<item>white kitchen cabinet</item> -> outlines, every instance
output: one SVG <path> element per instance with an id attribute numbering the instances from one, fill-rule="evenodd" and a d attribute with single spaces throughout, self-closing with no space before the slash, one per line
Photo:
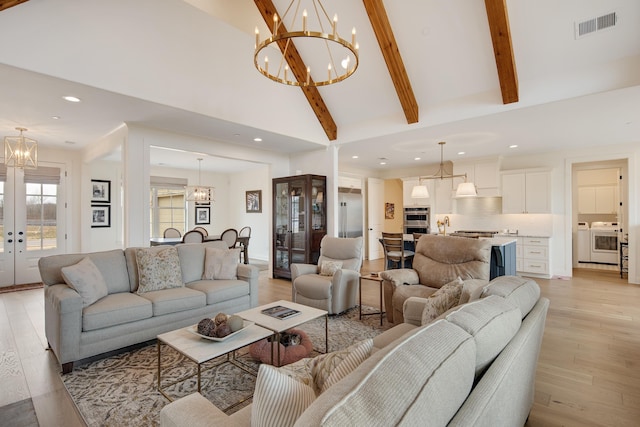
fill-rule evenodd
<path id="1" fill-rule="evenodd" d="M 578 212 L 581 214 L 616 214 L 618 210 L 618 188 L 615 186 L 584 186 L 578 188 Z"/>
<path id="2" fill-rule="evenodd" d="M 502 213 L 506 214 L 529 213 L 551 213 L 550 198 L 550 172 L 546 171 L 524 171 L 515 171 L 503 172 L 502 177 Z"/>
<path id="3" fill-rule="evenodd" d="M 549 243 L 550 238 L 544 237 L 518 237 L 516 249 L 516 268 L 517 272 L 523 275 L 528 276 L 550 278 L 550 261 L 549 252 L 550 248 Z"/>
<path id="4" fill-rule="evenodd" d="M 478 196 L 500 196 L 500 170 L 499 158 L 476 161 L 472 163 L 462 162 L 458 162 L 454 163 L 453 174 L 467 174 L 467 181 L 475 184 L 477 190 Z M 456 182 L 463 182 L 457 179 Z"/>

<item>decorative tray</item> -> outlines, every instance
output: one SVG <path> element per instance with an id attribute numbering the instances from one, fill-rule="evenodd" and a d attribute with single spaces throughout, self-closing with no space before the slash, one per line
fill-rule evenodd
<path id="1" fill-rule="evenodd" d="M 220 342 L 224 341 L 242 332 L 246 328 L 254 323 L 254 322 L 243 320 L 243 327 L 237 331 L 230 334 L 222 338 L 214 337 L 203 335 L 197 332 L 197 324 L 191 326 L 187 328 L 188 331 L 202 338 L 213 341 Z"/>

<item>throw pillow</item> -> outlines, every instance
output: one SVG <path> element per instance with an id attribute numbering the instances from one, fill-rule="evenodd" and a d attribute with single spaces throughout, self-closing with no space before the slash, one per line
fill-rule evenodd
<path id="1" fill-rule="evenodd" d="M 322 393 L 330 386 L 349 373 L 371 354 L 373 343 L 372 339 L 368 339 L 352 345 L 345 349 L 318 356 L 313 360 L 312 371 L 315 387 L 318 393 Z M 348 358 L 352 353 L 354 353 L 354 357 Z M 345 366 L 341 367 L 343 362 L 346 362 Z M 337 372 L 334 376 L 334 371 Z"/>
<path id="2" fill-rule="evenodd" d="M 335 368 L 324 382 L 320 391 L 322 393 L 353 371 L 365 360 L 370 356 L 373 348 L 373 339 L 368 339 L 363 341 L 353 349 L 345 359 L 337 366 Z"/>
<path id="3" fill-rule="evenodd" d="M 302 413 L 313 403 L 316 397 L 314 390 L 309 386 L 281 371 L 277 368 L 267 364 L 262 364 L 259 368 L 253 398 L 251 413 L 251 426 L 270 427 L 282 427 L 293 426 Z"/>
<path id="4" fill-rule="evenodd" d="M 237 268 L 239 263 L 240 249 L 224 249 L 212 247 L 207 247 L 205 250 L 205 267 L 202 279 L 213 280 L 229 280 L 237 278 Z"/>
<path id="5" fill-rule="evenodd" d="M 341 261 L 323 261 L 321 265 L 321 268 L 320 275 L 327 276 L 333 276 L 336 272 L 342 268 L 343 262 Z"/>
<path id="6" fill-rule="evenodd" d="M 463 280 L 459 277 L 454 280 L 444 285 L 437 291 L 428 297 L 422 313 L 421 325 L 425 325 L 431 322 L 451 308 L 458 304 L 462 293 L 463 285 Z"/>
<path id="7" fill-rule="evenodd" d="M 183 287 L 182 275 L 178 253 L 176 247 L 170 247 L 161 250 L 147 249 L 136 249 L 136 258 L 138 269 L 139 284 L 136 292 L 138 294 L 165 289 Z"/>
<path id="8" fill-rule="evenodd" d="M 104 278 L 98 269 L 89 257 L 85 257 L 81 261 L 74 265 L 61 268 L 62 275 L 65 281 L 68 285 L 79 293 L 82 299 L 83 307 L 87 307 L 102 298 L 108 295 L 108 289 Z"/>

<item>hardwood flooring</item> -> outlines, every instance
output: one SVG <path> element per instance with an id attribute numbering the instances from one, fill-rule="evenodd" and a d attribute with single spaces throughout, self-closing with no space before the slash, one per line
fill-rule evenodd
<path id="1" fill-rule="evenodd" d="M 573 278 L 566 280 L 552 280 L 536 279 L 541 287 L 543 295 L 551 300 L 537 371 L 535 403 L 527 423 L 528 427 L 551 426 L 640 426 L 640 286 L 627 284 L 616 271 L 575 269 Z M 31 399 L 40 426 L 59 426 L 72 427 L 84 425 L 60 379 L 60 368 L 53 354 L 46 350 L 46 339 L 44 335 L 43 289 L 0 293 L 0 426 L 26 425 L 17 419 L 11 420 L 1 415 L 11 413 L 15 405 Z M 291 300 L 290 281 L 269 279 L 261 272 L 259 300 L 262 304 L 282 299 Z M 363 304 L 377 307 L 379 303 L 378 286 L 368 284 L 363 289 Z M 382 269 L 382 260 L 364 263 L 362 272 L 378 271 Z"/>

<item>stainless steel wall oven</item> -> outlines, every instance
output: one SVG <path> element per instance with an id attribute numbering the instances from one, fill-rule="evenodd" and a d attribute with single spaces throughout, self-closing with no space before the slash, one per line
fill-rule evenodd
<path id="1" fill-rule="evenodd" d="M 422 233 L 424 234 L 429 233 L 430 211 L 430 207 L 404 207 L 403 227 L 403 231 L 405 234 Z"/>

